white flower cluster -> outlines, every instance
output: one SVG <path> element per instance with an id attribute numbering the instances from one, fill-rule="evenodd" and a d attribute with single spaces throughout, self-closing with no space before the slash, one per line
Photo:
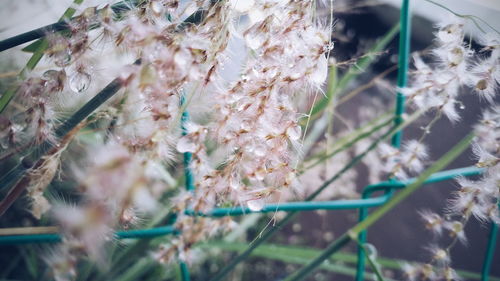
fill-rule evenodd
<path id="1" fill-rule="evenodd" d="M 482 98 L 493 103 L 500 81 L 500 38 L 492 34 L 486 35 L 482 41 L 484 48 L 477 53 L 463 43 L 464 35 L 463 22 L 457 19 L 440 23 L 439 30 L 436 34 L 436 47 L 433 51 L 433 58 L 438 62 L 433 65 L 427 64 L 418 54 L 414 58 L 415 70 L 412 75 L 410 87 L 401 89 L 402 93 L 406 96 L 418 107 L 425 110 L 434 109 L 441 112 L 451 120 L 455 122 L 460 119 L 460 115 L 457 111 L 457 105 L 463 107 L 458 98 L 461 86 L 469 86 Z"/>
<path id="2" fill-rule="evenodd" d="M 57 34 L 48 34 L 46 38 L 48 47 L 45 53 L 51 63 L 51 69 L 44 71 L 42 75 L 35 71 L 23 70 L 22 75 L 25 79 L 20 84 L 16 92 L 16 100 L 20 105 L 7 114 L 0 116 L 0 146 L 3 150 L 24 148 L 34 144 L 39 144 L 45 141 L 55 142 L 54 127 L 59 123 L 57 112 L 64 103 L 61 97 L 63 92 L 69 89 L 74 93 L 84 93 L 88 88 L 91 82 L 90 67 L 86 61 L 86 56 L 89 52 L 91 43 L 89 39 L 88 30 L 98 17 L 97 9 L 94 7 L 86 9 L 69 23 L 69 29 L 70 37 Z"/>
<path id="3" fill-rule="evenodd" d="M 205 125 L 191 124 L 187 127 L 187 135 L 181 138 L 177 145 L 178 151 L 193 153 L 193 163 L 191 167 L 196 177 L 196 194 L 200 195 L 193 207 L 197 210 L 208 211 L 220 200 L 231 200 L 247 204 L 253 211 L 262 208 L 265 198 L 274 192 L 279 187 L 289 187 L 295 183 L 295 172 L 291 161 L 290 144 L 298 148 L 301 131 L 296 108 L 292 101 L 293 94 L 305 88 L 317 88 L 325 81 L 327 72 L 327 63 L 324 54 L 329 43 L 328 32 L 312 23 L 311 1 L 255 1 L 248 13 L 250 20 L 249 26 L 243 32 L 249 55 L 240 79 L 231 83 L 230 87 L 212 93 L 215 120 Z M 222 168 L 215 169 L 215 165 L 209 161 L 206 154 L 205 141 L 215 139 L 222 149 L 227 153 Z M 217 198 L 217 194 L 224 194 L 223 198 Z"/>
<path id="4" fill-rule="evenodd" d="M 500 197 L 500 111 L 498 105 L 484 112 L 482 120 L 475 126 L 476 138 L 473 148 L 473 152 L 477 160 L 476 166 L 486 169 L 485 170 L 480 180 L 473 181 L 462 178 L 457 179 L 460 189 L 451 201 L 448 208 L 451 214 L 467 217 L 472 215 L 477 219 L 483 222 L 492 221 L 500 225 L 500 213 L 499 209 Z"/>
<path id="5" fill-rule="evenodd" d="M 408 173 L 417 173 L 422 171 L 425 166 L 425 161 L 429 158 L 427 148 L 422 142 L 415 140 L 408 140 L 403 145 L 401 149 L 398 149 L 388 144 L 384 143 L 380 145 L 378 150 L 380 157 L 384 160 L 382 170 L 390 174 L 390 176 L 394 176 L 400 179 L 406 179 L 409 177 Z"/>
<path id="6" fill-rule="evenodd" d="M 117 15 L 110 5 L 86 9 L 70 23 L 69 34 L 48 34 L 47 62 L 54 66 L 39 79 L 34 71 L 30 78 L 23 82 L 18 92 L 24 110 L 16 115 L 16 120 L 5 118 L 0 119 L 0 137 L 3 148 L 16 149 L 34 139 L 38 143 L 53 139 L 56 144 L 41 166 L 32 169 L 29 191 L 34 216 L 39 217 L 49 210 L 62 229 L 64 241 L 47 260 L 56 280 L 65 280 L 76 274 L 77 254 L 85 253 L 102 264 L 104 260 L 104 244 L 113 238 L 113 229 L 126 228 L 135 223 L 140 214 L 153 211 L 158 205 L 157 198 L 175 184 L 164 165 L 174 161 L 178 152 L 192 154 L 191 168 L 195 190 L 181 192 L 171 200 L 178 215 L 175 226 L 181 233 L 152 255 L 160 261 L 166 262 L 178 258 L 191 261 L 190 246 L 234 225 L 230 218 L 213 220 L 205 217 L 190 217 L 184 212 L 208 212 L 220 204 L 243 205 L 254 211 L 262 208 L 267 197 L 297 183 L 293 162 L 300 149 L 301 130 L 295 94 L 320 90 L 327 76 L 327 60 L 325 55 L 330 49 L 328 29 L 316 24 L 313 18 L 314 1 L 272 0 L 244 1 L 194 1 L 187 3 L 171 0 L 150 0 Z M 54 110 L 72 110 L 80 104 L 65 105 L 62 96 L 71 91 L 78 101 L 89 100 L 88 89 L 100 79 L 93 74 L 104 51 L 110 59 L 119 62 L 109 68 L 118 70 L 118 82 L 126 90 L 61 140 L 54 138 L 54 128 L 57 122 Z M 59 170 L 61 155 L 80 129 L 94 122 L 105 129 L 89 146 L 86 159 L 75 159 L 73 166 L 89 166 L 72 169 L 82 195 L 81 204 L 75 205 L 56 203 L 53 207 L 43 195 L 44 190 Z M 247 46 L 241 73 L 235 81 L 226 81 L 221 74 L 225 62 L 230 55 L 229 42 L 238 41 Z M 181 137 L 181 113 L 196 108 L 198 100 L 208 101 L 208 106 L 196 114 L 206 116 L 183 124 L 185 132 Z M 195 23 L 184 22 L 198 17 L 202 19 Z M 101 27 L 89 32 L 96 24 Z M 194 12 L 194 18 L 187 17 Z"/>
<path id="7" fill-rule="evenodd" d="M 428 247 L 431 257 L 430 263 L 416 265 L 404 264 L 403 269 L 408 280 L 462 280 L 451 266 L 450 250 L 457 240 L 466 245 L 467 241 L 464 229 L 469 220 L 473 216 L 481 222 L 492 222 L 500 225 L 500 214 L 499 210 L 500 196 L 500 151 L 499 147 L 500 131 L 500 112 L 497 107 L 484 112 L 483 118 L 475 128 L 476 140 L 472 150 L 477 158 L 477 166 L 486 169 L 479 180 L 470 180 L 463 177 L 456 178 L 460 188 L 448 202 L 445 216 L 426 210 L 419 213 L 427 229 L 437 236 L 447 233 L 451 240 L 447 247 L 441 247 L 437 245 L 432 245 Z"/>
<path id="8" fill-rule="evenodd" d="M 491 109 L 484 112 L 483 119 L 475 127 L 476 139 L 472 149 L 477 159 L 477 166 L 486 169 L 479 180 L 470 180 L 460 176 L 457 180 L 460 188 L 448 202 L 445 216 L 426 210 L 419 213 L 427 228 L 437 236 L 447 233 L 451 240 L 446 247 L 442 247 L 434 244 L 428 247 L 431 257 L 428 263 L 415 265 L 405 264 L 403 270 L 408 280 L 462 280 L 451 266 L 451 259 L 450 252 L 456 241 L 466 244 L 467 240 L 464 229 L 471 216 L 483 222 L 489 222 L 500 223 L 499 203 L 500 197 L 500 129 L 500 111 L 495 101 L 500 81 L 500 38 L 491 34 L 484 36 L 481 43 L 484 47 L 477 53 L 463 44 L 464 37 L 463 22 L 456 20 L 439 24 L 439 30 L 436 34 L 437 48 L 433 50 L 434 57 L 438 62 L 433 66 L 427 65 L 419 55 L 415 56 L 415 65 L 416 69 L 410 87 L 401 90 L 415 105 L 424 110 L 435 109 L 438 113 L 438 117 L 442 113 L 454 122 L 459 120 L 460 116 L 456 108 L 457 104 L 463 107 L 462 103 L 457 99 L 462 86 L 468 86 L 483 99 L 493 105 Z M 433 122 L 426 127 L 425 136 Z M 417 156 L 400 162 L 407 162 Z"/>
<path id="9" fill-rule="evenodd" d="M 177 205 L 179 210 L 189 207 L 196 212 L 208 212 L 220 203 L 243 204 L 253 211 L 257 211 L 263 208 L 266 200 L 280 188 L 292 187 L 297 181 L 292 161 L 294 157 L 293 148 L 299 148 L 301 129 L 298 122 L 297 109 L 292 100 L 294 94 L 305 89 L 318 89 L 326 79 L 327 71 L 327 61 L 324 53 L 328 50 L 329 38 L 327 30 L 316 25 L 312 19 L 312 1 L 230 1 L 227 6 L 237 14 L 248 14 L 249 22 L 240 34 L 234 32 L 224 36 L 243 37 L 249 53 L 241 77 L 226 87 L 216 82 L 217 74 L 210 69 L 211 78 L 204 78 L 205 83 L 216 84 L 215 91 L 207 90 L 212 104 L 210 114 L 214 119 L 204 124 L 191 123 L 185 124 L 186 134 L 178 140 L 177 145 L 178 152 L 193 154 L 191 168 L 195 178 L 195 190 L 193 195 L 190 190 L 176 198 Z M 206 144 L 215 141 L 223 160 L 215 163 L 213 157 L 208 156 Z M 196 230 L 184 221 L 192 219 L 179 216 L 177 226 L 187 233 L 194 233 L 198 236 L 205 232 Z M 190 244 L 194 241 L 188 240 L 179 244 Z M 182 239 L 194 235 L 182 235 Z"/>
<path id="10" fill-rule="evenodd" d="M 414 57 L 414 65 L 416 69 L 410 74 L 410 86 L 399 90 L 419 109 L 426 111 L 435 110 L 438 114 L 424 129 L 423 135 L 417 140 L 408 140 L 400 150 L 383 143 L 378 150 L 380 156 L 384 161 L 382 170 L 390 175 L 402 179 L 408 178 L 409 173 L 417 173 L 422 171 L 425 165 L 425 161 L 429 158 L 427 149 L 423 143 L 426 135 L 430 133 L 430 129 L 443 113 L 452 123 L 461 119 L 457 107 L 463 109 L 464 105 L 459 100 L 459 94 L 465 92 L 464 87 L 469 87 L 483 99 L 494 105 L 500 82 L 500 38 L 492 34 L 485 35 L 480 42 L 484 46 L 478 53 L 464 44 L 464 23 L 458 19 L 454 18 L 438 25 L 439 30 L 435 33 L 437 46 L 432 51 L 433 63 L 426 63 L 418 53 Z M 490 134 L 489 141 L 495 144 L 499 139 L 492 135 L 499 134 L 494 130 L 487 129 L 483 134 Z"/>
<path id="11" fill-rule="evenodd" d="M 74 170 L 76 176 L 80 183 L 79 190 L 83 196 L 81 205 L 71 205 L 58 203 L 52 209 L 52 214 L 61 227 L 64 243 L 57 246 L 56 253 L 64 254 L 65 260 L 60 256 L 56 259 L 47 258 L 47 262 L 54 270 L 54 274 L 57 280 L 61 276 L 65 276 L 70 272 L 75 271 L 74 267 L 64 266 L 65 271 L 57 272 L 60 267 L 57 263 L 66 263 L 77 259 L 82 250 L 101 265 L 105 264 L 106 258 L 105 243 L 114 239 L 113 232 L 115 228 L 127 228 L 136 223 L 138 213 L 139 214 L 156 210 L 157 204 L 156 198 L 164 189 L 162 181 L 151 172 L 154 168 L 150 167 L 151 162 L 137 154 L 132 153 L 128 148 L 114 141 L 110 141 L 105 145 L 97 149 L 94 159 L 89 163 L 90 167 L 85 171 Z"/>

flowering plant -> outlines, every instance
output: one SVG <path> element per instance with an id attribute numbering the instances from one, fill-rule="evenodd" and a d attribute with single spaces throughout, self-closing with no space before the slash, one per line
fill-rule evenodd
<path id="1" fill-rule="evenodd" d="M 358 68 L 367 67 L 387 45 L 398 29 L 393 29 L 365 54 L 345 62 L 337 62 L 332 56 L 333 5 L 314 1 L 274 0 L 183 1 L 167 0 L 126 1 L 83 8 L 82 0 L 75 0 L 60 22 L 42 29 L 35 41 L 23 50 L 34 53 L 17 80 L 0 98 L 0 139 L 6 172 L 0 181 L 7 191 L 0 204 L 1 216 L 26 192 L 30 214 L 37 219 L 49 219 L 63 241 L 42 256 L 54 280 L 69 280 L 94 276 L 121 276 L 115 271 L 134 262 L 124 260 L 131 249 L 144 255 L 139 242 L 132 243 L 117 257 L 108 252 L 117 237 L 126 238 L 139 226 L 154 226 L 168 221 L 170 228 L 160 230 L 175 236 L 148 241 L 148 255 L 132 266 L 143 269 L 157 263 L 167 265 L 180 261 L 182 266 L 204 262 L 197 250 L 202 242 L 228 233 L 233 234 L 243 227 L 245 220 L 230 219 L 231 212 L 240 214 L 272 212 L 276 221 L 286 201 L 348 199 L 357 198 L 356 179 L 360 171 L 352 167 L 363 159 L 372 182 L 382 176 L 402 181 L 421 175 L 392 205 L 398 204 L 433 173 L 441 169 L 468 146 L 468 138 L 424 172 L 432 157 L 424 141 L 441 115 L 458 123 L 463 105 L 459 96 L 465 86 L 490 105 L 475 129 L 473 150 L 482 173 L 481 179 L 474 181 L 461 177 L 457 180 L 461 188 L 447 207 L 448 215 L 444 217 L 430 211 L 420 211 L 426 227 L 438 234 L 448 232 L 453 241 L 445 247 L 432 246 L 430 263 L 403 266 L 407 279 L 458 279 L 458 274 L 451 267 L 450 250 L 456 241 L 466 242 L 464 227 L 472 215 L 481 221 L 499 223 L 499 109 L 495 104 L 500 78 L 500 40 L 496 33 L 484 35 L 479 51 L 464 43 L 464 21 L 454 20 L 439 25 L 433 50 L 426 54 L 415 54 L 410 84 L 394 89 L 400 100 L 404 95 L 417 110 L 410 116 L 389 117 L 383 105 L 372 102 L 371 110 L 360 111 L 360 122 L 347 121 L 338 113 L 340 105 L 361 92 L 360 88 L 345 92 L 361 72 Z M 419 118 L 425 112 L 432 112 L 435 117 L 424 125 L 420 138 L 385 144 L 385 140 Z M 358 237 L 376 218 L 354 227 L 339 243 L 355 240 L 365 249 Z M 32 40 L 30 33 L 0 42 L 2 49 Z M 333 120 L 345 122 L 346 129 L 333 130 Z M 375 261 L 368 255 L 373 271 L 382 278 Z M 318 11 L 330 8 L 326 24 Z M 96 262 L 102 273 L 91 273 L 90 266 Z M 382 77 L 390 71 L 368 83 L 384 85 Z M 298 271 L 293 280 L 305 277 L 306 271 Z M 340 187 L 327 188 L 335 180 Z M 233 263 L 244 260 L 251 250 Z M 281 220 L 288 223 L 293 214 Z M 344 76 L 337 79 L 338 69 Z M 389 210 L 381 208 L 380 216 Z M 395 121 L 395 126 L 382 131 Z"/>

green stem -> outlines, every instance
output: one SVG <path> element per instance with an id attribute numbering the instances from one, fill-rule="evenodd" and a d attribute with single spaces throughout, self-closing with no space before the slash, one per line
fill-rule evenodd
<path id="1" fill-rule="evenodd" d="M 366 249 L 366 245 L 362 243 L 357 239 L 353 240 L 358 244 L 358 248 L 363 252 L 364 256 L 368 261 L 369 264 L 377 279 L 377 281 L 385 281 L 383 276 L 379 268 L 373 259 L 371 258 Z"/>
<path id="2" fill-rule="evenodd" d="M 316 119 L 319 113 L 321 113 L 332 101 L 331 97 L 335 95 L 346 88 L 352 80 L 365 71 L 366 68 L 374 61 L 377 56 L 375 55 L 368 55 L 356 61 L 355 65 L 351 66 L 336 84 L 332 84 L 332 88 L 329 88 L 326 96 L 319 100 L 314 106 L 311 112 L 310 120 Z M 398 23 L 389 30 L 368 52 L 370 54 L 376 54 L 382 51 L 392 40 L 395 37 L 399 30 L 400 25 Z"/>
<path id="3" fill-rule="evenodd" d="M 465 137 L 448 152 L 430 167 L 423 172 L 416 180 L 394 196 L 389 202 L 378 209 L 369 216 L 363 221 L 359 223 L 348 232 L 351 237 L 357 237 L 359 233 L 372 225 L 393 208 L 419 188 L 431 175 L 443 169 L 464 151 L 468 147 L 475 134 L 471 133 Z"/>
<path id="4" fill-rule="evenodd" d="M 26 65 L 21 71 L 19 75 L 21 79 L 25 78 L 26 73 L 34 69 L 43 56 L 45 51 L 48 46 L 48 42 L 46 39 L 42 39 L 42 40 L 29 60 Z M 0 115 L 10 102 L 14 96 L 18 89 L 18 85 L 12 85 L 0 98 Z M 65 11 L 63 15 L 59 20 L 60 22 L 72 17 L 76 11 L 72 6 Z M 85 0 L 74 0 L 73 4 L 79 5 Z"/>
<path id="5" fill-rule="evenodd" d="M 333 243 L 328 246 L 321 254 L 321 255 L 316 258 L 296 272 L 292 275 L 284 279 L 284 281 L 291 281 L 302 280 L 308 276 L 313 270 L 319 266 L 334 253 L 338 251 L 348 244 L 352 239 L 349 235 L 344 234 Z"/>
<path id="6" fill-rule="evenodd" d="M 492 30 L 498 34 L 500 35 L 500 31 L 495 28 L 492 26 L 487 22 L 479 17 L 478 17 L 474 15 L 460 14 L 441 4 L 431 0 L 424 0 L 446 10 L 447 11 L 458 17 L 462 18 L 466 18 L 471 20 L 481 32 L 486 33 L 486 31 L 485 30 L 481 28 L 477 21 L 480 21 L 487 26 Z"/>
<path id="7" fill-rule="evenodd" d="M 389 119 L 393 122 L 393 116 L 392 118 L 393 112 L 388 111 L 367 122 L 362 126 L 357 128 L 353 131 L 349 133 L 338 138 L 334 144 L 328 149 L 335 150 L 339 148 L 339 147 L 344 146 L 363 133 L 367 131 L 376 126 L 385 120 Z M 324 158 L 325 151 L 320 151 L 310 156 L 303 161 L 306 163 L 310 162 L 316 159 Z"/>
<path id="8" fill-rule="evenodd" d="M 254 251 L 250 256 L 276 260 L 287 263 L 306 264 L 321 253 L 320 249 L 308 247 L 273 244 L 264 244 Z M 346 274 L 353 277 L 357 271 L 349 267 L 357 262 L 357 255 L 346 251 L 340 251 L 331 256 L 332 257 L 319 267 L 329 271 L 324 265 L 347 265 L 351 271 Z M 234 242 L 210 241 L 195 245 L 203 250 L 216 249 L 232 252 L 240 252 L 246 249 L 248 245 L 242 242 Z M 376 262 L 385 268 L 393 270 L 401 270 L 401 265 L 405 262 L 414 264 L 415 262 L 403 260 L 378 257 Z M 456 269 L 457 273 L 463 278 L 468 280 L 472 279 L 480 281 L 481 275 L 477 273 Z M 376 280 L 375 276 L 368 274 L 367 279 Z M 491 281 L 500 281 L 500 278 L 491 276 Z M 331 270 L 333 272 L 344 274 L 342 271 Z"/>
<path id="9" fill-rule="evenodd" d="M 5 212 L 22 193 L 27 188 L 27 184 L 22 184 L 21 181 L 26 180 L 26 174 L 31 169 L 42 159 L 41 158 L 59 145 L 50 141 L 45 141 L 37 147 L 30 153 L 22 159 L 21 164 L 17 166 L 4 177 L 0 182 L 1 188 L 11 188 L 7 194 L 0 203 L 0 216 L 2 216 Z M 115 94 L 123 85 L 120 79 L 116 78 L 72 116 L 56 129 L 55 134 L 58 139 L 61 139 L 71 131 L 101 105 Z"/>
<path id="10" fill-rule="evenodd" d="M 183 161 L 185 181 L 185 188 L 189 191 L 195 191 L 194 179 L 192 171 L 190 166 L 192 159 L 192 153 L 186 151 L 183 155 Z M 181 117 L 181 127 L 183 136 L 187 135 L 187 130 L 186 125 L 189 120 L 189 114 L 186 107 L 185 102 L 185 96 L 184 93 L 181 97 L 181 106 L 183 109 Z M 190 274 L 189 269 L 186 263 L 180 260 L 179 264 L 181 275 L 182 281 L 190 281 Z"/>
<path id="11" fill-rule="evenodd" d="M 391 118 L 387 120 L 384 120 L 381 124 L 377 124 L 371 128 L 367 131 L 363 132 L 356 136 L 351 140 L 340 147 L 324 155 L 320 156 L 318 160 L 315 162 L 300 170 L 302 171 L 306 171 L 314 167 L 328 159 L 345 150 L 361 140 L 367 138 L 371 136 L 376 132 L 390 124 L 395 119 Z"/>

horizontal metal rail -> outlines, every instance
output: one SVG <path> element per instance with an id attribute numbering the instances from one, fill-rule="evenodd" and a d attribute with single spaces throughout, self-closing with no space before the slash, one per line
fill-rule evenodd
<path id="1" fill-rule="evenodd" d="M 279 211 L 301 211 L 355 209 L 376 207 L 385 204 L 391 197 L 389 193 L 372 198 L 368 198 L 349 200 L 291 202 L 287 203 L 273 204 L 269 204 L 259 211 L 250 211 L 247 207 L 224 208 L 217 208 L 207 213 L 196 213 L 187 209 L 186 214 L 214 217 L 233 216 L 238 216 L 253 213 L 263 213 Z M 48 243 L 61 242 L 61 235 L 56 233 L 49 234 L 43 234 L 11 235 L 0 236 L 0 245 L 11 244 L 40 243 Z M 179 233 L 172 225 L 146 229 L 141 229 L 122 231 L 115 232 L 115 237 L 119 239 L 132 239 L 149 238 Z M 458 176 L 469 176 L 478 175 L 484 170 L 476 167 L 465 167 L 467 168 L 454 169 L 436 173 L 425 182 L 427 184 L 452 179 Z M 407 185 L 415 181 L 413 177 L 407 181 L 389 181 L 367 186 L 363 192 L 363 196 L 378 191 L 389 191 L 403 188 Z"/>

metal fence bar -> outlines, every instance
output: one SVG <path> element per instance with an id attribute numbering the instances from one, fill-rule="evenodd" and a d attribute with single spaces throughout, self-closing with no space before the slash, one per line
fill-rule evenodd
<path id="1" fill-rule="evenodd" d="M 362 207 L 374 207 L 379 206 L 387 201 L 389 198 L 385 196 L 380 196 L 380 197 L 365 199 L 322 201 L 313 202 L 305 201 L 274 204 L 269 204 L 259 211 L 251 211 L 245 207 L 223 208 L 217 208 L 207 213 L 197 213 L 187 209 L 187 215 L 209 216 L 213 217 L 236 216 L 244 215 L 252 213 L 266 213 L 279 211 L 283 211 L 287 212 L 292 211 L 303 211 L 326 210 L 356 209 Z"/>
<path id="2" fill-rule="evenodd" d="M 458 176 L 472 176 L 481 174 L 484 170 L 484 169 L 473 166 L 468 167 L 448 170 L 435 173 L 426 180 L 426 184 L 452 179 Z M 395 181 L 387 181 L 367 186 L 364 190 L 362 194 L 363 199 L 369 198 L 374 192 L 383 190 L 390 186 L 395 189 L 399 189 L 415 181 L 415 179 L 411 179 L 405 182 Z M 362 249 L 358 247 L 357 254 L 358 258 L 356 276 L 355 280 L 358 281 L 364 280 L 365 260 L 365 256 Z M 368 208 L 362 207 L 359 214 L 359 221 L 363 221 L 368 215 Z M 367 237 L 367 231 L 362 231 L 359 235 L 358 240 L 359 238 L 360 243 L 366 243 Z"/>
<path id="3" fill-rule="evenodd" d="M 182 262 L 180 262 L 180 265 L 181 277 L 183 281 L 189 281 L 190 279 L 190 274 L 189 269 L 186 263 Z"/>
<path id="4" fill-rule="evenodd" d="M 61 237 L 58 233 L 50 233 L 48 234 L 40 234 L 20 235 L 16 235 L 0 236 L 0 245 L 12 245 L 16 244 L 39 243 L 55 243 L 63 241 Z M 150 238 L 167 235 L 173 234 L 177 234 L 179 232 L 172 226 L 163 226 L 159 227 L 145 229 L 138 229 L 134 230 L 122 231 L 115 232 L 115 237 L 118 239 L 135 239 Z"/>
<path id="5" fill-rule="evenodd" d="M 401 26 L 399 39 L 398 60 L 398 72 L 397 85 L 400 89 L 407 85 L 407 74 L 409 66 L 410 43 L 411 35 L 411 23 L 410 0 L 402 0 L 402 3 L 400 15 L 400 26 Z M 405 109 L 405 97 L 399 90 L 396 97 L 395 114 L 395 125 L 400 125 L 403 121 L 403 116 Z M 396 147 L 400 147 L 402 136 L 402 129 L 392 137 L 392 145 Z"/>
<path id="6" fill-rule="evenodd" d="M 183 155 L 183 161 L 185 181 L 185 188 L 189 191 L 194 191 L 195 188 L 194 183 L 194 179 L 193 174 L 190 167 L 192 160 L 192 153 L 186 151 Z M 186 125 L 189 120 L 189 114 L 186 108 L 186 99 L 184 91 L 181 97 L 181 108 L 184 108 L 181 118 L 181 122 L 182 136 L 187 135 L 187 130 Z M 190 281 L 190 276 L 189 269 L 187 265 L 184 261 L 179 261 L 180 269 L 181 273 L 181 277 L 183 281 Z"/>
<path id="7" fill-rule="evenodd" d="M 409 179 L 408 181 L 394 182 L 383 182 L 367 186 L 362 194 L 365 199 L 351 200 L 320 201 L 316 202 L 307 201 L 305 202 L 295 202 L 267 205 L 263 210 L 255 212 L 248 211 L 244 213 L 247 209 L 242 207 L 230 208 L 217 208 L 207 214 L 197 214 L 191 211 L 190 215 L 199 215 L 219 217 L 224 216 L 237 216 L 249 213 L 264 213 L 278 210 L 287 211 L 302 211 L 325 210 L 354 209 L 358 209 L 381 206 L 391 198 L 388 194 L 372 198 L 368 198 L 371 193 L 378 191 L 386 191 L 404 188 L 407 185 L 413 183 L 416 179 Z M 40 243 L 60 242 L 61 238 L 59 234 L 54 233 L 52 234 L 10 235 L 6 236 L 0 236 L 0 245 L 11 244 Z M 116 239 L 150 238 L 178 233 L 172 225 L 153 228 L 122 231 L 115 232 Z M 482 174 L 483 169 L 472 167 L 465 167 L 467 168 L 454 169 L 440 172 L 433 175 L 424 182 L 427 184 L 452 179 L 457 176 L 470 176 Z"/>
<path id="8" fill-rule="evenodd" d="M 458 176 L 473 176 L 482 174 L 486 170 L 475 166 L 468 166 L 470 167 L 459 168 L 442 171 L 435 173 L 428 178 L 425 182 L 426 184 L 439 182 L 447 180 L 452 179 Z M 404 181 L 394 181 L 394 180 L 376 183 L 376 184 L 369 185 L 362 191 L 365 192 L 370 190 L 377 191 L 384 190 L 388 187 L 401 188 L 407 185 L 411 184 L 415 182 L 416 178 L 412 178 Z"/>
<path id="9" fill-rule="evenodd" d="M 491 222 L 490 232 L 489 235 L 487 247 L 484 259 L 481 275 L 481 280 L 484 281 L 488 281 L 493 258 L 495 252 L 495 248 L 498 232 L 498 226 L 495 222 Z"/>
<path id="10" fill-rule="evenodd" d="M 411 25 L 410 0 L 402 0 L 400 15 L 400 30 L 398 56 L 398 70 L 397 85 L 400 89 L 407 85 L 407 74 L 409 66 L 410 41 L 411 37 Z M 359 244 L 357 251 L 358 260 L 357 265 L 357 270 L 355 280 L 360 281 L 364 280 L 365 262 L 365 258 L 362 246 L 367 241 L 367 230 L 363 230 L 358 236 Z M 405 97 L 399 90 L 397 93 L 395 105 L 395 125 L 397 126 L 403 122 L 403 116 L 405 109 Z M 399 130 L 392 138 L 391 142 L 394 147 L 399 148 L 401 144 L 402 134 L 402 130 Z M 368 214 L 368 209 L 364 207 L 359 210 L 359 221 L 364 220 Z M 370 196 L 371 192 L 363 193 L 364 199 Z"/>

